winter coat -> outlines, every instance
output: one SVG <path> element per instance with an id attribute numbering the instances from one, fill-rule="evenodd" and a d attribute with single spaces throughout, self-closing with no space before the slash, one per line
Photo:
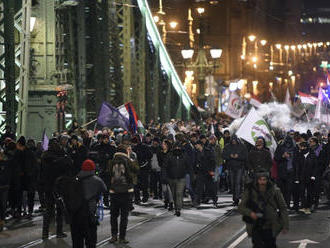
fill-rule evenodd
<path id="1" fill-rule="evenodd" d="M 6 189 L 10 188 L 9 187 L 11 175 L 11 171 L 10 162 L 9 160 L 1 160 L 0 163 L 0 191 Z"/>
<path id="2" fill-rule="evenodd" d="M 136 153 L 138 161 L 140 168 L 140 170 L 150 170 L 151 168 L 150 161 L 152 157 L 152 153 L 151 148 L 147 145 L 143 143 L 141 143 L 131 148 Z"/>
<path id="3" fill-rule="evenodd" d="M 110 193 L 118 193 L 116 188 L 117 186 L 112 183 L 112 180 L 118 172 L 114 170 L 115 163 L 116 164 L 119 160 L 122 164 L 126 165 L 125 168 L 126 171 L 121 171 L 125 173 L 121 176 L 125 176 L 125 179 L 124 179 L 128 186 L 127 192 L 133 192 L 134 184 L 135 183 L 134 179 L 138 173 L 139 169 L 138 165 L 135 161 L 131 160 L 127 154 L 119 152 L 118 152 L 114 154 L 114 156 L 113 160 L 109 161 L 107 169 L 108 173 L 109 171 L 110 179 Z"/>
<path id="4" fill-rule="evenodd" d="M 287 211 L 287 207 L 282 194 L 279 188 L 278 188 L 269 181 L 267 187 L 265 194 L 259 193 L 256 183 L 252 183 L 248 186 L 246 188 L 242 196 L 242 199 L 239 205 L 238 210 L 243 216 L 250 216 L 251 212 L 255 212 L 255 210 L 252 210 L 250 206 L 256 204 L 258 208 L 263 210 L 264 217 L 265 221 L 262 225 L 262 229 L 271 229 L 275 238 L 283 229 L 289 230 L 289 219 Z M 255 226 L 251 224 L 246 223 L 246 227 L 248 235 L 252 237 L 252 231 Z M 251 200 L 253 204 L 249 204 L 249 200 Z M 263 201 L 259 200 L 262 196 Z M 265 201 L 266 203 L 264 208 L 263 206 Z"/>
<path id="5" fill-rule="evenodd" d="M 288 177 L 290 172 L 293 172 L 293 164 L 294 156 L 296 153 L 296 149 L 297 149 L 294 145 L 293 141 L 290 137 L 286 137 L 283 143 L 279 144 L 275 151 L 274 158 L 277 163 L 278 174 L 278 178 L 280 179 L 284 179 Z M 288 152 L 291 156 L 292 157 L 288 159 L 284 157 L 283 156 L 285 152 Z M 288 164 L 291 158 L 292 162 L 292 166 L 291 171 L 288 167 Z M 288 142 L 288 146 L 286 145 Z"/>
<path id="6" fill-rule="evenodd" d="M 223 151 L 223 159 L 226 161 L 226 165 L 228 169 L 237 169 L 244 168 L 247 161 L 248 153 L 247 155 L 247 150 L 244 144 L 238 143 L 235 145 L 231 143 L 226 145 Z M 236 158 L 232 158 L 230 155 L 232 154 L 236 154 L 239 156 Z"/>
<path id="7" fill-rule="evenodd" d="M 191 166 L 190 166 L 187 158 L 183 153 L 178 156 L 174 155 L 172 151 L 166 158 L 164 164 L 166 168 L 166 172 L 168 177 L 168 179 L 180 179 L 185 178 L 186 174 L 191 174 Z"/>
<path id="8" fill-rule="evenodd" d="M 161 182 L 162 184 L 166 184 L 170 183 L 168 181 L 167 171 L 165 162 L 167 158 L 168 154 L 169 156 L 169 151 L 165 153 L 162 151 L 160 154 L 159 158 L 161 170 Z"/>
<path id="9" fill-rule="evenodd" d="M 221 146 L 217 143 L 213 145 L 211 144 L 209 144 L 209 148 L 214 151 L 216 164 L 217 167 L 221 165 L 222 163 L 223 165 L 222 151 Z"/>
<path id="10" fill-rule="evenodd" d="M 88 203 L 90 213 L 96 213 L 97 203 L 102 193 L 106 192 L 107 188 L 105 184 L 101 178 L 95 175 L 95 171 L 80 171 L 77 176 L 78 178 L 82 180 L 83 194 L 84 198 Z"/>
<path id="11" fill-rule="evenodd" d="M 98 158 L 99 168 L 100 166 L 99 171 L 100 175 L 103 175 L 105 172 L 105 170 L 109 161 L 112 160 L 115 153 L 116 149 L 115 147 L 109 144 L 107 144 L 101 143 L 95 147 L 95 151 L 96 150 L 98 154 Z M 106 181 L 105 183 L 107 183 Z"/>
<path id="12" fill-rule="evenodd" d="M 41 179 L 44 183 L 45 188 L 45 192 L 46 192 L 50 193 L 54 191 L 54 187 L 56 179 L 61 176 L 72 176 L 74 175 L 72 165 L 72 160 L 62 151 L 54 152 L 56 151 L 50 151 L 48 150 L 42 154 L 41 161 Z"/>
<path id="13" fill-rule="evenodd" d="M 304 174 L 303 174 L 305 169 L 306 163 L 305 159 L 306 161 L 305 155 L 303 151 L 297 150 L 294 155 L 293 164 L 294 177 L 294 181 L 297 181 L 302 182 L 304 179 Z"/>
<path id="14" fill-rule="evenodd" d="M 68 152 L 69 155 L 73 161 L 73 167 L 75 171 L 75 174 L 77 174 L 81 169 L 82 164 L 87 158 L 88 149 L 85 146 L 78 143 L 78 145 L 76 146 L 70 146 Z"/>
<path id="15" fill-rule="evenodd" d="M 302 174 L 302 181 L 306 183 L 310 182 L 312 176 L 316 178 L 316 180 L 320 180 L 322 168 L 322 164 L 320 163 L 318 158 L 315 152 L 315 149 L 311 148 L 310 148 L 309 152 L 304 156 L 306 156 L 305 163 Z"/>
<path id="16" fill-rule="evenodd" d="M 214 172 L 216 167 L 216 158 L 214 150 L 213 150 L 208 147 L 204 147 L 203 152 L 197 151 L 196 156 L 196 164 L 195 173 L 199 174 L 200 175 L 210 175 L 210 172 Z"/>
<path id="17" fill-rule="evenodd" d="M 248 163 L 247 165 L 249 170 L 254 171 L 256 171 L 261 168 L 265 169 L 270 172 L 270 171 L 272 167 L 272 160 L 271 155 L 268 149 L 260 149 L 254 148 L 249 152 L 248 157 Z"/>

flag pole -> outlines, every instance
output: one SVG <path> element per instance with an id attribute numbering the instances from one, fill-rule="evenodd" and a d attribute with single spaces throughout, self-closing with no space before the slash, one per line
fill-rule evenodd
<path id="1" fill-rule="evenodd" d="M 98 120 L 96 119 L 93 120 L 87 123 L 82 125 L 81 127 L 85 127 L 92 123 L 96 122 Z"/>

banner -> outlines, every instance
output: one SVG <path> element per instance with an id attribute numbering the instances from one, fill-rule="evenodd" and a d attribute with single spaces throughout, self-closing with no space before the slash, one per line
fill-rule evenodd
<path id="1" fill-rule="evenodd" d="M 252 108 L 248 114 L 245 118 L 238 130 L 237 129 L 236 135 L 240 138 L 248 142 L 253 145 L 255 145 L 255 141 L 256 141 L 258 137 L 262 136 L 265 140 L 266 141 L 266 145 L 269 149 L 272 155 L 273 153 L 274 155 L 277 145 L 276 141 L 274 138 L 267 124 L 263 118 L 259 116 L 255 108 Z"/>
<path id="2" fill-rule="evenodd" d="M 244 108 L 244 106 L 241 98 L 234 92 L 232 92 L 229 99 L 228 106 L 225 113 L 226 114 L 234 119 L 240 118 L 243 112 Z"/>

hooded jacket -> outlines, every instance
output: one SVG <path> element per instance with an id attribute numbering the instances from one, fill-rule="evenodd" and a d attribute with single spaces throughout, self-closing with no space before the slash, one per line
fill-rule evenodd
<path id="1" fill-rule="evenodd" d="M 280 189 L 270 182 L 268 182 L 267 188 L 264 194 L 259 193 L 256 182 L 254 182 L 246 188 L 243 194 L 242 199 L 239 205 L 238 210 L 243 216 L 249 216 L 253 210 L 249 208 L 249 200 L 250 200 L 257 205 L 259 209 L 263 209 L 265 221 L 262 226 L 263 229 L 271 229 L 275 238 L 283 229 L 289 230 L 289 219 L 287 209 L 287 207 Z M 246 224 L 247 234 L 252 237 L 253 224 Z M 266 206 L 263 208 L 263 202 L 266 202 Z M 262 196 L 263 201 L 259 200 Z"/>

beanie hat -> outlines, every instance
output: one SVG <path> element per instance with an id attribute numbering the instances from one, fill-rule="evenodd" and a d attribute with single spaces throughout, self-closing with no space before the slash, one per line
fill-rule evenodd
<path id="1" fill-rule="evenodd" d="M 92 160 L 88 159 L 84 161 L 82 165 L 81 170 L 86 171 L 91 171 L 95 170 L 96 167 L 94 162 Z"/>
<path id="2" fill-rule="evenodd" d="M 265 169 L 263 168 L 261 168 L 257 170 L 256 173 L 256 178 L 259 179 L 260 177 L 264 177 L 268 178 L 270 177 L 270 173 Z"/>
<path id="3" fill-rule="evenodd" d="M 24 136 L 22 136 L 18 139 L 17 143 L 18 143 L 23 146 L 27 145 L 26 144 L 26 140 Z"/>

